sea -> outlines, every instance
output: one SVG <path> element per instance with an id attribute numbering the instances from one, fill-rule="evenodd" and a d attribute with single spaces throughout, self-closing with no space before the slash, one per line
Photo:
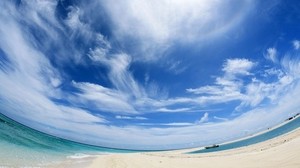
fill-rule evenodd
<path id="1" fill-rule="evenodd" d="M 274 138 L 292 131 L 300 127 L 300 117 L 298 116 L 297 116 L 278 127 L 275 128 L 258 135 L 241 140 L 230 143 L 227 143 L 219 145 L 219 147 L 206 149 L 202 149 L 190 152 L 188 153 L 190 154 L 194 154 L 205 153 L 214 152 L 238 148 L 254 144 L 268 140 Z"/>
<path id="2" fill-rule="evenodd" d="M 40 132 L 23 125 L 5 116 L 0 113 L 0 168 L 7 167 L 45 167 L 58 164 L 67 160 L 71 160 L 71 162 L 78 160 L 83 159 L 97 155 L 103 155 L 113 153 L 125 153 L 142 152 L 139 151 L 115 149 L 93 146 L 79 143 L 63 139 Z M 261 134 L 245 139 L 231 143 L 223 144 L 216 148 L 196 150 L 189 153 L 190 154 L 213 152 L 225 150 L 242 147 L 261 142 L 281 135 L 296 129 L 300 127 L 300 117 L 295 117 L 295 118 L 276 128 Z"/>
<path id="3" fill-rule="evenodd" d="M 0 168 L 5 167 L 45 167 L 49 165 L 53 165 L 57 164 L 66 160 L 77 160 L 83 158 L 91 157 L 97 155 L 112 153 L 125 153 L 136 152 L 129 150 L 122 150 L 100 147 L 93 146 L 74 142 L 49 135 L 35 130 L 21 124 L 5 116 L 0 113 Z"/>

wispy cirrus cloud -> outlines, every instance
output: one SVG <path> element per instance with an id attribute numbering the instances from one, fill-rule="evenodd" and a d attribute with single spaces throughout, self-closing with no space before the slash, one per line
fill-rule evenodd
<path id="1" fill-rule="evenodd" d="M 215 84 L 216 85 L 201 86 L 203 87 L 195 88 L 196 89 L 191 88 L 187 89 L 187 92 L 199 95 L 197 99 L 199 100 L 199 103 L 205 103 L 203 104 L 209 103 L 213 104 L 233 101 L 235 100 L 239 100 L 243 99 L 243 94 L 241 90 L 242 90 L 243 85 L 242 76 L 247 76 L 251 75 L 250 70 L 254 67 L 255 63 L 250 61 L 246 59 L 230 59 L 226 60 L 223 66 L 222 71 L 224 72 L 224 76 L 216 77 Z"/>
<path id="2" fill-rule="evenodd" d="M 73 81 L 73 86 L 78 89 L 79 89 L 79 92 L 75 93 L 74 92 L 75 96 L 70 96 L 69 99 L 70 101 L 79 105 L 79 106 L 86 107 L 86 106 L 90 108 L 94 107 L 95 109 L 109 112 L 128 113 L 138 113 L 130 103 L 129 101 L 131 100 L 129 96 L 117 90 L 106 88 L 100 85 L 89 83 L 82 83 L 84 82 L 78 83 Z"/>
<path id="3" fill-rule="evenodd" d="M 160 108 L 156 111 L 163 112 L 185 112 L 193 110 L 190 108 L 178 108 L 174 109 L 164 108 Z"/>
<path id="4" fill-rule="evenodd" d="M 225 73 L 225 75 L 228 75 L 230 77 L 234 77 L 234 75 L 250 75 L 249 71 L 254 67 L 255 63 L 247 59 L 242 59 L 236 58 L 238 59 L 230 59 L 226 60 L 225 64 L 223 65 L 223 69 L 222 69 Z"/>
<path id="5" fill-rule="evenodd" d="M 134 117 L 130 116 L 126 116 L 119 115 L 115 116 L 116 119 L 129 120 L 147 120 L 147 118 L 146 117 L 136 116 Z"/>
<path id="6" fill-rule="evenodd" d="M 287 88 L 294 80 L 290 72 L 279 70 L 271 69 L 267 69 L 265 75 L 273 75 L 277 76 L 277 80 L 270 82 L 266 82 L 261 79 L 257 79 L 251 70 L 257 64 L 246 59 L 232 59 L 226 61 L 223 66 L 224 75 L 216 78 L 214 85 L 203 86 L 198 88 L 192 89 L 193 88 L 187 89 L 188 92 L 193 94 L 200 95 L 195 99 L 198 99 L 200 104 L 204 104 L 208 103 L 212 104 L 216 104 L 233 101 L 239 100 L 241 104 L 235 108 L 239 111 L 242 107 L 254 107 L 266 100 L 273 101 L 277 100 L 281 94 L 285 92 Z M 285 58 L 281 62 L 283 70 L 287 63 L 286 64 Z M 287 66 L 291 68 L 291 65 Z"/>
<path id="7" fill-rule="evenodd" d="M 53 67 L 45 55 L 40 51 L 36 49 L 34 37 L 29 36 L 25 36 L 23 25 L 16 21 L 22 18 L 15 10 L 13 5 L 4 4 L 9 6 L 0 15 L 0 21 L 3 26 L 0 27 L 1 40 L 0 47 L 4 55 L 9 61 L 5 63 L 14 68 L 0 72 L 1 84 L 1 101 L 3 104 L 1 109 L 5 109 L 6 113 L 17 118 L 21 118 L 29 120 L 29 116 L 34 116 L 37 121 L 41 120 L 42 121 L 47 117 L 49 122 L 55 126 L 55 122 L 65 122 L 63 123 L 75 122 L 92 123 L 97 122 L 102 123 L 107 121 L 100 116 L 98 117 L 93 115 L 88 111 L 79 108 L 57 104 L 51 100 L 54 98 L 57 99 L 61 99 L 64 94 L 59 87 L 63 80 L 57 69 Z M 38 9 L 45 7 L 51 8 L 53 6 L 46 1 L 43 3 L 38 3 Z M 15 19 L 6 20 L 2 17 L 9 17 Z M 26 9 L 31 5 L 26 3 Z M 33 17 L 32 14 L 26 17 Z M 51 9 L 46 9 L 44 10 L 51 11 Z M 49 112 L 42 113 L 47 110 Z M 55 22 L 52 19 L 51 22 Z"/>
<path id="8" fill-rule="evenodd" d="M 267 59 L 273 62 L 276 62 L 277 60 L 277 52 L 276 48 L 269 48 L 268 47 L 267 52 L 265 56 Z"/>
<path id="9" fill-rule="evenodd" d="M 139 85 L 128 70 L 131 62 L 131 58 L 129 55 L 122 53 L 108 56 L 102 55 L 102 51 L 97 50 L 91 53 L 91 54 L 93 58 L 109 68 L 109 73 L 108 75 L 115 88 L 121 91 L 126 92 L 136 98 L 141 97 L 143 97 L 144 92 L 143 88 L 139 86 Z M 97 59 L 95 58 L 98 57 Z"/>
<path id="10" fill-rule="evenodd" d="M 228 121 L 230 119 L 221 117 L 214 116 L 213 118 L 220 121 Z"/>
<path id="11" fill-rule="evenodd" d="M 208 121 L 209 119 L 209 113 L 205 112 L 207 113 L 203 113 L 205 114 L 201 117 L 199 121 L 196 122 L 199 124 L 200 124 Z"/>
<path id="12" fill-rule="evenodd" d="M 137 42 L 133 45 L 137 46 L 134 55 L 136 55 L 135 59 L 144 60 L 157 60 L 167 48 L 171 47 L 175 43 L 181 42 L 182 43 L 192 43 L 210 39 L 219 34 L 227 32 L 233 29 L 242 19 L 247 13 L 253 4 L 252 2 L 247 0 L 236 3 L 220 1 L 209 1 L 199 0 L 201 1 L 189 0 L 184 2 L 179 0 L 173 1 L 171 3 L 168 1 L 126 1 L 128 0 L 120 2 L 108 1 L 99 2 L 107 13 L 115 29 L 113 31 L 120 42 L 129 38 Z M 238 5 L 240 8 L 235 8 L 233 4 Z M 223 10 L 223 14 L 220 14 L 219 10 Z M 118 18 L 122 15 L 122 19 Z M 127 10 L 121 10 L 125 8 Z"/>
<path id="13" fill-rule="evenodd" d="M 293 46 L 295 50 L 296 50 L 300 49 L 300 41 L 299 40 L 295 40 L 291 43 L 293 43 Z"/>

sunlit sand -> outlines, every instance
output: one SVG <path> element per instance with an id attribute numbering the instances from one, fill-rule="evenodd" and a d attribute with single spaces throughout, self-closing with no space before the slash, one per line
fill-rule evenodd
<path id="1" fill-rule="evenodd" d="M 256 168 L 260 167 L 265 168 L 273 168 L 277 167 L 284 168 L 300 168 L 300 129 L 297 130 L 273 139 L 260 143 L 240 148 L 224 151 L 210 153 L 194 154 L 184 154 L 187 152 L 194 151 L 195 149 L 171 151 L 165 152 L 140 153 L 128 154 L 110 154 L 77 160 L 75 165 L 75 161 L 71 162 L 70 160 L 58 165 L 52 167 L 76 167 L 99 168 L 142 168 L 197 168 L 201 167 L 210 168 L 244 168 Z"/>

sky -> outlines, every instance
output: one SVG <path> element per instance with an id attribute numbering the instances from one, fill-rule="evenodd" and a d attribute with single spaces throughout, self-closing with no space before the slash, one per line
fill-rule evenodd
<path id="1" fill-rule="evenodd" d="M 300 99 L 296 98 L 300 95 L 300 2 L 296 0 L 287 1 L 281 0 L 184 0 L 124 0 L 120 1 L 112 0 L 2 0 L 0 15 L 0 112 L 17 121 L 37 130 L 59 137 L 88 144 L 114 148 L 147 150 L 188 148 L 209 145 L 237 139 L 262 131 L 279 124 L 289 117 L 299 113 Z"/>

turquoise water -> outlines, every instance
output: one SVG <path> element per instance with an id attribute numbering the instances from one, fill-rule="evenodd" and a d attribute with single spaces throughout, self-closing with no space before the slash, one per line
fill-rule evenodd
<path id="1" fill-rule="evenodd" d="M 114 153 L 121 153 L 138 152 L 136 151 L 114 149 L 91 146 L 66 140 L 45 134 L 18 123 L 0 114 L 0 167 L 4 166 L 11 167 L 26 167 L 37 166 L 41 167 L 58 163 L 67 159 L 84 157 L 97 154 Z M 227 144 L 221 145 L 217 148 L 193 151 L 189 153 L 202 153 L 219 151 L 246 146 L 267 140 L 291 131 L 299 127 L 300 127 L 300 116 L 299 118 L 294 119 L 286 124 L 263 134 L 247 139 Z"/>
<path id="2" fill-rule="evenodd" d="M 16 122 L 12 120 L 1 114 L 0 115 L 0 167 L 3 166 L 34 166 L 38 165 L 41 166 L 49 164 L 56 163 L 69 158 L 78 158 L 96 154 L 111 153 L 115 152 L 120 153 L 135 152 L 133 151 L 125 150 L 121 150 L 106 148 L 97 147 L 78 143 L 51 136 L 32 129 Z"/>
<path id="3" fill-rule="evenodd" d="M 279 127 L 262 134 L 246 139 L 239 141 L 234 142 L 222 145 L 221 145 L 217 148 L 204 149 L 191 152 L 189 153 L 192 154 L 203 153 L 220 151 L 227 150 L 231 149 L 236 148 L 242 147 L 254 144 L 268 140 L 284 134 L 296 129 L 300 127 L 300 117 L 298 117 Z"/>

